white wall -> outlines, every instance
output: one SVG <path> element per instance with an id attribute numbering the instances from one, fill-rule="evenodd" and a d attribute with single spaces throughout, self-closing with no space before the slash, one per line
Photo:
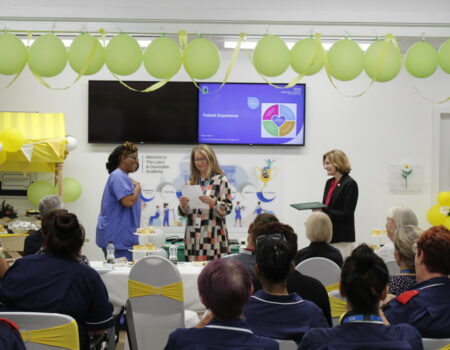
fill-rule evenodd
<path id="1" fill-rule="evenodd" d="M 374 85 L 364 96 L 357 98 L 345 97 L 334 89 L 323 71 L 302 81 L 307 84 L 306 101 L 306 146 L 290 148 L 276 147 L 220 146 L 215 147 L 218 154 L 235 154 L 237 158 L 242 154 L 265 154 L 278 157 L 284 155 L 283 181 L 284 185 L 285 215 L 282 220 L 295 228 L 300 235 L 301 244 L 305 244 L 303 226 L 307 213 L 288 208 L 289 204 L 294 202 L 320 200 L 326 176 L 322 166 L 322 154 L 333 148 L 341 148 L 347 153 L 353 165 L 352 175 L 359 183 L 360 195 L 356 213 L 357 241 L 370 240 L 370 229 L 384 225 L 387 208 L 400 203 L 410 207 L 418 214 L 421 227 L 427 228 L 426 212 L 434 200 L 435 193 L 431 191 L 432 165 L 432 129 L 433 105 L 421 97 L 414 89 L 415 85 L 431 99 L 442 99 L 450 81 L 450 76 L 438 70 L 432 77 L 423 81 L 411 79 L 404 70 L 391 82 Z M 95 228 L 102 192 L 107 176 L 104 164 L 114 145 L 93 145 L 87 143 L 87 78 L 83 78 L 68 90 L 52 91 L 40 85 L 26 68 L 17 81 L 8 89 L 0 92 L 0 111 L 13 111 L 65 112 L 67 133 L 75 136 L 79 142 L 78 149 L 70 154 L 64 165 L 64 175 L 79 179 L 83 188 L 83 195 L 78 201 L 67 205 L 68 209 L 76 213 L 87 229 L 87 236 L 91 241 L 85 245 L 85 254 L 92 259 L 101 257 L 100 251 L 95 245 Z M 398 164 L 406 161 L 424 166 L 424 182 L 422 191 L 415 193 L 395 194 L 388 191 L 387 165 Z M 261 82 L 245 54 L 241 54 L 229 81 L 237 82 Z M 353 82 L 338 83 L 339 89 L 347 94 L 354 94 L 364 90 L 370 83 L 364 74 Z M 189 152 L 190 147 L 145 145 L 139 148 L 144 152 Z M 54 86 L 66 86 L 76 77 L 69 67 L 59 77 L 48 80 Z M 231 52 L 222 52 L 221 71 L 210 80 L 219 81 L 223 78 Z M 142 67 L 138 73 L 126 78 L 130 80 L 151 80 Z M 91 79 L 114 79 L 105 67 Z M 290 70 L 274 81 L 279 82 L 289 82 L 296 75 Z M 22 209 L 31 207 L 25 199 L 7 198 Z M 441 19 L 439 13 L 423 13 L 422 21 Z M 182 70 L 172 80 L 189 80 Z M 448 2 L 441 2 L 442 13 L 448 12 Z M 10 79 L 0 76 L 0 86 L 5 86 Z M 10 11 L 5 15 L 12 15 L 11 9 L 19 10 L 10 4 L 4 8 Z M 415 11 L 409 11 L 410 19 L 414 18 Z M 323 12 L 322 18 L 329 16 L 331 12 Z M 383 19 L 375 13 L 371 19 Z M 100 14 L 93 11 L 92 16 Z"/>

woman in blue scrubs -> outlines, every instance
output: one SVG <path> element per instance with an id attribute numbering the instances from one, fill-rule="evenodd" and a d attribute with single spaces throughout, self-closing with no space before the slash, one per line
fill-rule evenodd
<path id="1" fill-rule="evenodd" d="M 388 273 L 385 263 L 365 244 L 360 244 L 345 261 L 342 269 L 340 287 L 341 295 L 346 298 L 349 306 L 349 311 L 341 316 L 340 325 L 330 328 L 315 328 L 311 330 L 303 337 L 299 350 L 311 349 L 315 350 L 338 349 L 405 349 L 418 350 L 423 349 L 421 336 L 415 328 L 408 324 L 389 325 L 386 320 L 381 318 L 379 309 L 380 301 L 385 298 L 387 293 Z"/>
<path id="2" fill-rule="evenodd" d="M 115 257 L 126 257 L 130 262 L 132 259 L 132 254 L 129 250 L 136 244 L 138 244 L 138 236 L 134 235 L 137 229 L 140 225 L 141 209 L 141 201 L 140 197 L 141 187 L 138 182 L 129 177 L 129 174 L 135 172 L 139 168 L 138 155 L 138 148 L 132 142 L 125 142 L 124 144 L 117 147 L 114 150 L 109 156 L 106 167 L 110 175 L 104 189 L 101 206 L 101 210 L 98 220 L 96 232 L 96 243 L 102 249 L 106 257 L 106 247 L 109 241 L 112 241 L 115 247 Z"/>

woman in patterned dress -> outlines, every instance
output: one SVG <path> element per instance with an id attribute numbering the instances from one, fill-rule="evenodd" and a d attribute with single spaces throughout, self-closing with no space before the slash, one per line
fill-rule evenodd
<path id="1" fill-rule="evenodd" d="M 230 213 L 232 209 L 231 193 L 228 181 L 225 176 L 219 165 L 214 151 L 207 145 L 203 144 L 193 147 L 190 158 L 190 172 L 189 185 L 199 185 L 203 191 L 203 195 L 199 197 L 201 201 L 209 205 L 209 209 L 200 209 L 190 208 L 188 197 L 181 197 L 178 209 L 180 215 L 187 217 L 187 222 L 185 234 L 185 256 L 187 261 L 204 261 L 222 257 L 228 254 L 229 250 L 228 239 L 228 233 L 225 220 L 226 215 Z"/>

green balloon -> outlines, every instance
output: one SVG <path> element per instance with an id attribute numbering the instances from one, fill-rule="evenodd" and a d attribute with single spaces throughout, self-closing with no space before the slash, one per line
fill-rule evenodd
<path id="1" fill-rule="evenodd" d="M 183 58 L 183 64 L 186 71 L 193 79 L 207 79 L 214 75 L 218 70 L 220 66 L 220 57 L 219 52 L 215 44 L 204 38 L 196 38 L 188 43 L 184 49 Z"/>
<path id="2" fill-rule="evenodd" d="M 253 58 L 254 65 L 256 69 L 260 74 L 271 77 L 279 76 L 286 71 L 290 63 L 290 54 L 289 49 L 284 41 L 277 36 L 273 35 L 267 35 L 258 41 L 254 51 Z"/>
<path id="3" fill-rule="evenodd" d="M 38 38 L 32 45 L 29 51 L 28 62 L 30 69 L 36 73 L 44 77 L 52 77 L 57 75 L 63 71 L 67 62 L 67 49 L 59 38 L 52 34 L 47 34 Z"/>
<path id="4" fill-rule="evenodd" d="M 36 181 L 29 186 L 27 190 L 27 196 L 28 200 L 36 206 L 37 206 L 42 198 L 48 195 L 51 195 L 56 193 L 53 185 L 47 182 L 43 181 Z"/>
<path id="5" fill-rule="evenodd" d="M 293 47 L 290 52 L 290 63 L 293 70 L 299 74 L 311 75 L 315 74 L 320 71 L 323 66 L 324 53 L 322 45 L 318 45 L 318 40 L 310 38 L 306 38 L 298 41 Z"/>
<path id="6" fill-rule="evenodd" d="M 438 64 L 438 54 L 435 48 L 429 43 L 425 41 L 421 41 L 414 44 L 409 48 L 406 54 L 405 61 L 405 65 L 408 72 L 413 76 L 417 78 L 425 78 L 430 76 L 434 73 L 437 68 Z"/>
<path id="7" fill-rule="evenodd" d="M 82 191 L 82 187 L 81 185 L 76 179 L 72 178 L 64 178 L 63 181 L 63 192 L 62 196 L 63 202 L 73 202 L 77 200 L 78 200 L 81 195 Z M 56 191 L 56 187 L 55 185 L 55 189 Z"/>
<path id="8" fill-rule="evenodd" d="M 111 39 L 105 50 L 105 62 L 110 71 L 119 75 L 130 75 L 138 70 L 142 62 L 142 50 L 137 41 L 129 35 L 124 34 L 120 34 Z"/>
<path id="9" fill-rule="evenodd" d="M 386 82 L 395 78 L 398 74 L 400 72 L 402 57 L 398 49 L 397 49 L 390 43 L 386 43 L 382 40 L 373 42 L 365 53 L 365 63 L 364 67 L 368 76 L 375 81 L 380 82 Z"/>
<path id="10" fill-rule="evenodd" d="M 327 55 L 328 59 L 328 70 L 331 75 L 338 80 L 347 81 L 355 79 L 362 71 L 364 67 L 364 55 L 362 50 L 358 44 L 349 39 L 341 39 L 333 44 Z"/>
<path id="11" fill-rule="evenodd" d="M 441 46 L 439 52 L 439 64 L 442 70 L 447 73 L 450 74 L 450 39 L 447 39 Z"/>
<path id="12" fill-rule="evenodd" d="M 167 37 L 161 37 L 152 41 L 145 51 L 144 53 L 143 60 L 144 66 L 148 73 L 159 79 L 169 79 L 175 75 L 180 69 L 182 61 L 181 51 L 175 41 Z"/>
<path id="13" fill-rule="evenodd" d="M 78 36 L 72 43 L 68 51 L 69 64 L 75 72 L 80 73 L 89 59 L 90 59 L 90 63 L 86 70 L 85 69 L 84 75 L 91 75 L 96 73 L 103 67 L 104 63 L 104 48 L 100 43 L 98 39 L 86 33 Z"/>
<path id="14" fill-rule="evenodd" d="M 10 33 L 4 33 L 0 35 L 0 74 L 7 75 L 12 75 L 21 72 L 26 63 L 27 59 L 27 51 L 25 46 L 21 40 L 14 35 Z"/>

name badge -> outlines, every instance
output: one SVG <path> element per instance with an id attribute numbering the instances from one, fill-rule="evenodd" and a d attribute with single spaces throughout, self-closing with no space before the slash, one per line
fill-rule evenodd
<path id="1" fill-rule="evenodd" d="M 201 218 L 199 217 L 197 217 L 195 218 L 194 227 L 198 229 L 201 228 Z"/>

